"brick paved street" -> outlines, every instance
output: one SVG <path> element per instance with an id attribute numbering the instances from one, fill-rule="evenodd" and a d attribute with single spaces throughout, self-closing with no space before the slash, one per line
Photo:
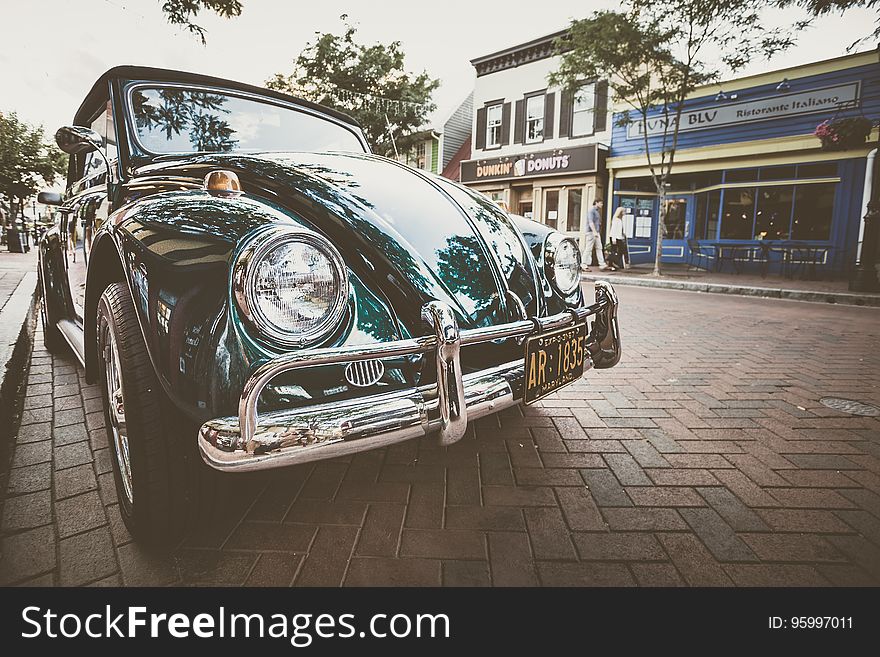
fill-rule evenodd
<path id="1" fill-rule="evenodd" d="M 444 450 L 427 439 L 342 459 L 228 480 L 225 518 L 169 554 L 150 554 L 131 542 L 118 516 L 97 386 L 86 386 L 72 357 L 51 357 L 37 344 L 31 363 L 24 413 L 3 510 L 0 583 L 45 584 L 488 585 L 880 585 L 880 418 L 852 416 L 825 407 L 817 400 L 831 395 L 880 404 L 880 310 L 620 287 L 625 358 L 616 369 L 594 373 L 539 406 L 480 421 L 462 442 Z"/>

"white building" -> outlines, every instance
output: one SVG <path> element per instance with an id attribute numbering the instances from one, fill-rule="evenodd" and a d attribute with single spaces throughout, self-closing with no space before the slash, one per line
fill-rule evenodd
<path id="1" fill-rule="evenodd" d="M 605 191 L 605 158 L 610 142 L 607 82 L 586 79 L 575 95 L 548 86 L 547 77 L 560 65 L 553 41 L 566 33 L 562 31 L 472 60 L 477 75 L 474 92 L 474 112 L 471 159 L 461 163 L 462 182 L 486 194 L 513 212 L 548 224 L 584 243 L 587 212 L 595 198 L 603 198 Z"/>

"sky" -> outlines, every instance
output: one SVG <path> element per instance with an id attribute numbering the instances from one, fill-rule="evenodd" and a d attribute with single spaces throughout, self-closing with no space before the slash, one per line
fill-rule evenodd
<path id="1" fill-rule="evenodd" d="M 477 0 L 444 0 L 432 3 L 396 0 L 305 1 L 301 0 L 243 0 L 242 16 L 226 20 L 204 10 L 195 21 L 208 30 L 206 47 L 196 37 L 167 23 L 157 0 L 0 0 L 0 111 L 16 111 L 25 121 L 45 125 L 48 134 L 69 121 L 92 84 L 105 70 L 124 63 L 192 71 L 261 85 L 276 72 L 290 72 L 293 60 L 317 32 L 341 32 L 340 14 L 346 13 L 358 29 L 358 39 L 366 43 L 401 41 L 409 71 L 426 70 L 442 84 L 433 97 L 438 107 L 434 118 L 443 121 L 472 90 L 475 74 L 469 60 L 563 29 L 574 18 L 584 17 L 596 9 L 619 5 L 605 0 L 542 0 L 538 3 L 518 0 L 481 2 Z M 874 15 L 864 10 L 851 10 L 848 14 L 820 19 L 813 28 L 802 34 L 797 46 L 769 62 L 755 62 L 741 73 L 745 75 L 843 55 L 854 38 L 872 30 Z M 773 10 L 767 14 L 768 24 L 790 24 L 800 15 L 790 10 Z"/>

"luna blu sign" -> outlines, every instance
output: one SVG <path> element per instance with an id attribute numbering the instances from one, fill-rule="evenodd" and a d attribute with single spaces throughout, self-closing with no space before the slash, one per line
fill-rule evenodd
<path id="1" fill-rule="evenodd" d="M 832 111 L 843 105 L 855 103 L 859 98 L 859 81 L 796 93 L 779 94 L 755 100 L 730 103 L 681 112 L 679 132 L 713 128 L 720 126 L 735 125 L 825 111 Z M 666 130 L 667 120 L 661 115 L 647 117 L 647 136 L 662 135 Z M 627 128 L 627 140 L 641 139 L 643 135 L 643 122 L 636 118 Z M 669 117 L 670 133 L 674 127 L 674 117 Z"/>

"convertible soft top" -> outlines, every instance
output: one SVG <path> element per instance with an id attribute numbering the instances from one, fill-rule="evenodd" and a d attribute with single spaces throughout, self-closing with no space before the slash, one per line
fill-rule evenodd
<path id="1" fill-rule="evenodd" d="M 132 81 L 186 82 L 226 88 L 260 95 L 298 104 L 326 114 L 356 127 L 361 127 L 353 118 L 343 113 L 325 106 L 284 93 L 240 82 L 189 72 L 140 66 L 122 65 L 110 69 L 98 78 L 77 111 L 74 120 L 74 124 L 85 125 L 89 118 L 90 109 L 105 95 L 108 82 L 113 79 Z"/>

